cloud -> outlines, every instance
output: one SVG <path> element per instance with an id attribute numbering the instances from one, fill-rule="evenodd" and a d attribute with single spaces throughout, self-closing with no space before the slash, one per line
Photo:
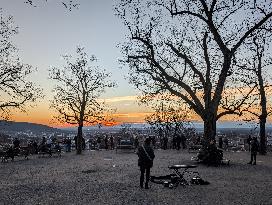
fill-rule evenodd
<path id="1" fill-rule="evenodd" d="M 137 100 L 137 96 L 124 96 L 120 97 L 114 97 L 105 99 L 105 102 L 108 103 L 122 102 L 127 101 L 135 101 Z"/>

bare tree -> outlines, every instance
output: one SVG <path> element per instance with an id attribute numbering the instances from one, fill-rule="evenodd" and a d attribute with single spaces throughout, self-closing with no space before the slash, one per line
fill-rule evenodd
<path id="1" fill-rule="evenodd" d="M 32 66 L 22 63 L 17 55 L 17 49 L 11 41 L 12 37 L 18 33 L 18 27 L 14 27 L 14 22 L 12 16 L 5 17 L 0 9 L 0 90 L 1 96 L 0 105 L 1 117 L 6 119 L 10 117 L 11 110 L 17 109 L 21 111 L 26 111 L 26 107 L 32 105 L 37 99 L 42 97 L 41 89 L 37 87 L 31 82 L 27 80 L 28 77 L 34 70 Z"/>
<path id="2" fill-rule="evenodd" d="M 151 99 L 142 98 L 142 102 L 150 104 L 154 111 L 155 112 L 151 114 L 145 118 L 146 122 L 152 126 L 159 135 L 160 137 L 167 136 L 176 136 L 181 133 L 185 132 L 186 128 L 190 128 L 191 121 L 189 119 L 191 114 L 187 107 L 178 100 L 173 96 L 165 95 L 161 95 L 163 96 L 159 96 L 155 99 L 149 100 Z"/>
<path id="3" fill-rule="evenodd" d="M 267 74 L 266 69 L 272 65 L 272 60 L 268 51 L 269 50 L 266 41 L 267 37 L 263 32 L 258 33 L 259 38 L 253 38 L 253 43 L 250 48 L 251 48 L 251 55 L 245 63 L 241 66 L 243 70 L 247 70 L 252 72 L 258 77 L 256 82 L 258 91 L 256 95 L 258 98 L 257 103 L 252 109 L 248 109 L 249 113 L 258 118 L 259 122 L 260 149 L 260 154 L 266 154 L 266 144 L 267 140 L 266 137 L 266 121 L 269 114 L 267 98 L 268 95 L 271 91 L 271 84 L 267 80 Z"/>
<path id="4" fill-rule="evenodd" d="M 71 56 L 63 56 L 67 64 L 62 68 L 52 68 L 50 71 L 50 78 L 57 81 L 58 85 L 54 88 L 54 99 L 51 104 L 52 108 L 57 111 L 58 115 L 55 117 L 58 121 L 63 123 L 74 124 L 78 126 L 77 149 L 77 153 L 80 154 L 82 150 L 82 129 L 85 124 L 98 124 L 103 122 L 107 116 L 107 108 L 103 102 L 99 98 L 106 88 L 112 88 L 115 84 L 109 81 L 110 74 L 105 71 L 98 68 L 97 66 L 91 65 L 97 59 L 93 56 L 89 57 L 83 48 L 78 47 L 76 51 L 77 56 L 74 61 Z"/>
<path id="5" fill-rule="evenodd" d="M 74 9 L 78 9 L 80 5 L 78 2 L 78 0 L 59 0 L 59 1 L 64 8 L 70 10 L 68 11 L 72 11 Z M 41 2 L 46 3 L 49 1 L 47 0 L 26 0 L 23 2 L 31 6 L 36 7 L 37 7 L 37 4 Z"/>
<path id="6" fill-rule="evenodd" d="M 272 13 L 272 1 L 249 1 L 239 0 L 235 1 L 213 0 L 182 0 L 178 1 L 174 0 L 159 0 L 155 1 L 147 0 L 120 0 L 116 7 L 117 14 L 123 21 L 130 31 L 131 35 L 127 37 L 127 42 L 123 44 L 122 49 L 125 58 L 123 62 L 129 65 L 131 77 L 131 82 L 145 94 L 156 94 L 164 92 L 168 92 L 178 97 L 186 103 L 204 122 L 204 138 L 206 143 L 215 138 L 216 132 L 216 122 L 223 116 L 229 114 L 236 114 L 243 103 L 238 107 L 234 106 L 230 109 L 225 110 L 219 109 L 222 99 L 222 95 L 226 87 L 231 87 L 232 82 L 227 79 L 235 73 L 241 76 L 244 74 L 239 70 L 236 62 L 246 57 L 247 45 L 254 34 L 260 29 L 269 30 L 271 25 Z M 244 82 L 236 82 L 241 84 Z"/>

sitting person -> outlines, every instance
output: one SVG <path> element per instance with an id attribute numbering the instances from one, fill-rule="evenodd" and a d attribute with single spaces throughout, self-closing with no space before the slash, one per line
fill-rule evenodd
<path id="1" fill-rule="evenodd" d="M 206 148 L 202 149 L 204 148 L 201 149 L 197 156 L 199 160 L 206 164 L 211 165 L 211 164 L 216 165 L 220 164 L 220 163 L 223 158 L 223 154 L 222 150 L 218 149 L 217 148 L 214 140 L 211 140 L 209 144 Z"/>
<path id="2" fill-rule="evenodd" d="M 47 152 L 48 148 L 46 140 L 45 136 L 44 138 L 43 136 L 42 141 L 39 146 L 38 149 L 39 151 L 43 152 Z"/>
<path id="3" fill-rule="evenodd" d="M 19 142 L 18 138 L 14 138 L 16 139 L 13 141 L 13 150 L 14 154 L 18 154 L 20 150 L 19 151 L 20 147 L 20 140 Z"/>
<path id="4" fill-rule="evenodd" d="M 20 140 L 19 142 L 18 138 L 15 138 L 14 142 L 13 140 L 13 146 L 14 150 L 15 148 L 19 148 L 20 146 Z"/>

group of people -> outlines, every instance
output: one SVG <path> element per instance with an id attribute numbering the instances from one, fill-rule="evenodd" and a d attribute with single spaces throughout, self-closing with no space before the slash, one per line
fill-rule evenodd
<path id="1" fill-rule="evenodd" d="M 91 138 L 87 140 L 84 138 L 82 138 L 82 150 L 88 149 L 92 149 L 101 150 L 99 149 L 103 148 L 107 150 L 110 149 L 114 149 L 115 147 L 115 141 L 113 137 L 113 136 L 108 137 L 110 136 L 104 135 L 106 136 L 98 136 L 94 138 Z M 77 137 L 76 135 L 74 138 L 75 146 L 76 150 L 78 146 Z"/>
<path id="2" fill-rule="evenodd" d="M 167 149 L 175 149 L 180 150 L 181 148 L 186 149 L 186 137 L 183 135 L 175 135 L 171 138 L 170 138 L 166 136 L 160 136 L 162 137 L 158 138 L 159 142 L 157 145 L 157 138 L 155 136 L 151 136 L 149 137 L 151 144 L 154 149 L 159 148 L 166 150 Z M 137 142 L 138 144 L 138 139 Z M 136 141 L 136 138 L 135 139 Z"/>
<path id="3" fill-rule="evenodd" d="M 30 154 L 38 154 L 39 151 L 45 151 L 50 149 L 54 146 L 59 146 L 59 144 L 55 138 L 54 139 L 48 138 L 43 137 L 40 143 L 39 144 L 36 140 L 32 140 L 27 143 L 27 146 L 24 146 L 23 148 L 28 150 Z M 12 149 L 14 153 L 19 152 L 20 149 L 22 149 L 20 140 L 17 138 L 16 137 L 13 141 L 13 144 L 11 148 Z"/>

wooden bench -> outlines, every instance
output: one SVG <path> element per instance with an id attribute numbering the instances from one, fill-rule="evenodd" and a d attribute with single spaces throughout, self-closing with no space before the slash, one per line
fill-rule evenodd
<path id="1" fill-rule="evenodd" d="M 116 146 L 116 154 L 118 149 L 121 150 L 130 150 L 128 151 L 133 150 L 134 152 L 135 148 L 133 144 L 130 140 L 121 140 L 119 145 Z"/>
<path id="2" fill-rule="evenodd" d="M 54 156 L 52 155 L 54 154 L 59 157 L 61 157 L 61 147 L 54 147 L 50 148 L 47 148 L 43 149 L 38 152 L 38 157 L 42 156 L 47 155 L 50 157 Z"/>

